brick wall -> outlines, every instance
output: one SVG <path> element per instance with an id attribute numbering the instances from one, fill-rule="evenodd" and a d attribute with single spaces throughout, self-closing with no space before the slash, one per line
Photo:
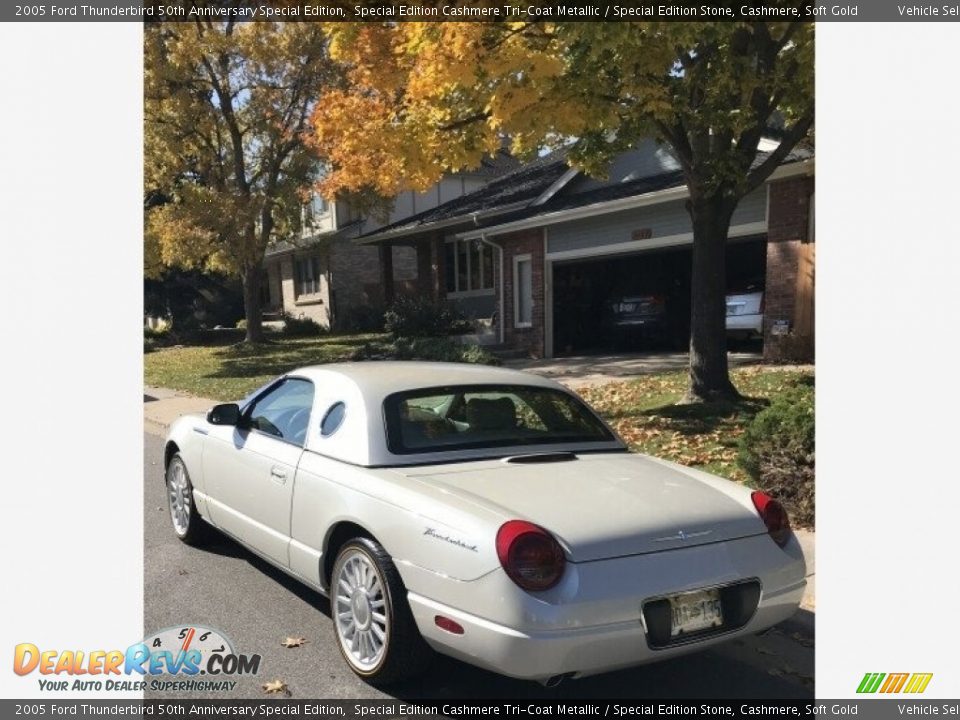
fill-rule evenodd
<path id="1" fill-rule="evenodd" d="M 814 339 L 812 328 L 796 332 L 795 324 L 799 315 L 812 312 L 812 308 L 798 307 L 798 296 L 801 302 L 812 302 L 812 295 L 806 296 L 798 291 L 805 279 L 801 277 L 802 262 L 809 254 L 804 246 L 808 243 L 810 199 L 814 189 L 814 179 L 810 177 L 799 177 L 771 183 L 769 187 L 769 210 L 764 325 L 764 359 L 770 361 L 808 361 L 813 359 Z M 778 320 L 789 322 L 789 333 L 785 335 L 773 335 L 773 329 Z"/>
<path id="2" fill-rule="evenodd" d="M 540 358 L 544 356 L 545 336 L 544 311 L 544 237 L 542 229 L 533 229 L 495 238 L 496 242 L 504 247 L 504 305 L 503 312 L 498 307 L 498 316 L 504 323 L 504 343 L 507 347 L 523 351 L 531 357 Z M 515 327 L 514 259 L 517 255 L 531 255 L 532 264 L 533 304 L 532 309 L 532 326 L 528 328 Z"/>
<path id="3" fill-rule="evenodd" d="M 330 249 L 332 302 L 334 307 L 334 327 L 340 328 L 358 308 L 372 307 L 378 308 L 383 306 L 383 291 L 381 286 L 379 252 L 376 246 L 357 245 L 348 239 L 342 238 L 332 241 Z"/>

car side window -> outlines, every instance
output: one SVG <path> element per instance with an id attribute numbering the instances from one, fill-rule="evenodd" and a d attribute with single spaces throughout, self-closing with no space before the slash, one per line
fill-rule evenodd
<path id="1" fill-rule="evenodd" d="M 314 387 L 312 382 L 299 378 L 289 378 L 257 400 L 252 406 L 248 414 L 248 427 L 302 446 L 305 442 L 314 395 Z"/>
<path id="2" fill-rule="evenodd" d="M 342 402 L 337 402 L 328 409 L 321 422 L 321 436 L 327 437 L 333 434 L 340 427 L 345 415 L 345 404 Z"/>

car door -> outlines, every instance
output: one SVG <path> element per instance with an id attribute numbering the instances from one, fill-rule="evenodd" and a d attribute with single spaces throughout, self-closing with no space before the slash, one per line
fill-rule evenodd
<path id="1" fill-rule="evenodd" d="M 238 427 L 212 427 L 208 436 L 203 462 L 211 518 L 216 525 L 267 557 L 284 566 L 289 566 L 290 513 L 295 471 L 302 455 L 314 397 L 314 384 L 305 378 L 287 377 L 266 390 L 247 406 Z"/>

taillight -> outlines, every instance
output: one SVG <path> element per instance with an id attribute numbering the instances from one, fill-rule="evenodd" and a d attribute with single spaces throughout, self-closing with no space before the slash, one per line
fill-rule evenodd
<path id="1" fill-rule="evenodd" d="M 791 533 L 788 515 L 780 502 L 761 491 L 754 491 L 751 496 L 752 500 L 772 539 L 781 547 L 785 545 L 789 539 Z"/>
<path id="2" fill-rule="evenodd" d="M 496 539 L 496 547 L 499 560 L 507 574 L 519 587 L 531 591 L 543 591 L 555 586 L 561 579 L 565 566 L 565 557 L 562 549 L 556 539 L 542 528 L 526 521 L 513 520 L 505 523 L 499 529 Z"/>

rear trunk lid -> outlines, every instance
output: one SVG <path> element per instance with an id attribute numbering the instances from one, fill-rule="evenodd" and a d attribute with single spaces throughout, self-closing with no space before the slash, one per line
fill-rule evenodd
<path id="1" fill-rule="evenodd" d="M 404 474 L 499 514 L 505 519 L 526 519 L 547 529 L 558 539 L 572 561 L 580 562 L 669 550 L 766 533 L 763 523 L 749 504 L 749 490 L 722 479 L 693 472 L 641 455 L 622 453 L 587 454 L 567 461 L 554 457 L 548 462 L 513 462 L 498 460 L 405 469 Z"/>

